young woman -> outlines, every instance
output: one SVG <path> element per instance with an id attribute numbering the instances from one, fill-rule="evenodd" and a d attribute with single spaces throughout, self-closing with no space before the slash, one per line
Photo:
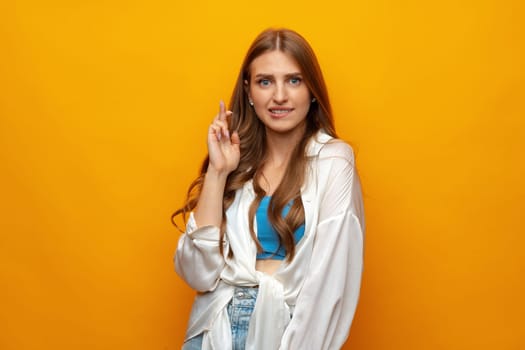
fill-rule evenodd
<path id="1" fill-rule="evenodd" d="M 186 204 L 173 215 L 189 213 L 185 232 L 180 238 L 175 257 L 176 271 L 197 293 L 192 310 L 183 349 L 251 349 L 262 350 L 285 349 L 340 349 L 347 338 L 358 300 L 363 260 L 364 217 L 360 184 L 351 147 L 336 137 L 326 86 L 314 52 L 304 38 L 291 30 L 266 30 L 258 36 L 249 49 L 241 68 L 228 111 L 221 101 L 219 112 L 208 129 L 208 156 L 203 165 L 201 174 L 190 187 Z"/>

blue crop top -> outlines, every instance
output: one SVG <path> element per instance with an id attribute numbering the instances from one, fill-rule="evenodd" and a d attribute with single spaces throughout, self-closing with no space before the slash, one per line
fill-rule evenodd
<path id="1" fill-rule="evenodd" d="M 262 199 L 256 212 L 257 232 L 258 239 L 264 252 L 257 254 L 257 259 L 265 259 L 284 260 L 286 255 L 286 251 L 283 246 L 280 245 L 279 236 L 277 232 L 270 223 L 268 219 L 268 208 L 271 197 L 266 195 Z M 303 223 L 294 233 L 294 239 L 296 245 L 304 235 L 305 228 Z M 286 216 L 290 209 L 291 203 L 289 203 L 283 210 L 283 217 Z"/>

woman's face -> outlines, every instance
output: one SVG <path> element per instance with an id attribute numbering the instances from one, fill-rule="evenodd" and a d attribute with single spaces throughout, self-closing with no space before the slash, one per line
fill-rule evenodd
<path id="1" fill-rule="evenodd" d="M 291 56 L 279 50 L 275 50 L 264 53 L 253 60 L 250 66 L 250 81 L 244 83 L 248 85 L 248 93 L 258 118 L 265 124 L 267 133 L 272 132 L 283 134 L 303 133 L 306 125 L 306 117 L 310 107 L 311 97 L 309 90 L 303 80 L 301 69 Z"/>

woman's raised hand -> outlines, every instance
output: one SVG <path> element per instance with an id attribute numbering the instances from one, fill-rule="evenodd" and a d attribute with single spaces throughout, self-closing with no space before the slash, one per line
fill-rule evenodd
<path id="1" fill-rule="evenodd" d="M 237 168 L 240 158 L 240 141 L 238 133 L 235 131 L 230 135 L 228 127 L 228 118 L 232 116 L 232 111 L 227 111 L 223 101 L 221 100 L 219 113 L 214 119 L 209 128 L 208 137 L 208 141 L 209 163 L 208 170 L 213 170 L 220 173 L 228 174 Z"/>

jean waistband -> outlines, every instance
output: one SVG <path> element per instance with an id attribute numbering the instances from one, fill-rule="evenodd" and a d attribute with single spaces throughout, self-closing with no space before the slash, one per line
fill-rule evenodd
<path id="1" fill-rule="evenodd" d="M 246 287 L 244 286 L 240 287 L 238 286 L 234 288 L 233 298 L 236 299 L 254 299 L 257 297 L 258 291 L 258 286 L 250 286 Z"/>

